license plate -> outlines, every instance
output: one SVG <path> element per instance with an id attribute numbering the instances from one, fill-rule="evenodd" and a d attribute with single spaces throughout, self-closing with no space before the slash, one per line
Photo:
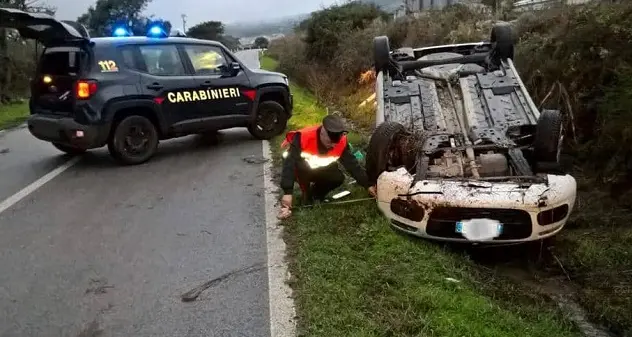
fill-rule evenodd
<path id="1" fill-rule="evenodd" d="M 456 229 L 455 227 L 456 233 L 462 234 L 463 232 L 463 221 L 458 221 L 456 224 Z M 503 229 L 503 225 L 502 223 L 498 223 L 497 226 L 499 235 L 501 232 L 502 234 Z"/>

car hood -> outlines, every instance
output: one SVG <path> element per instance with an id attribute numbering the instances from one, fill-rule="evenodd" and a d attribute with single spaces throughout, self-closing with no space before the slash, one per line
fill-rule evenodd
<path id="1" fill-rule="evenodd" d="M 285 78 L 287 77 L 286 75 L 282 73 L 269 71 L 260 69 L 252 69 L 251 71 L 256 74 L 263 75 L 268 75 L 277 76 Z"/>

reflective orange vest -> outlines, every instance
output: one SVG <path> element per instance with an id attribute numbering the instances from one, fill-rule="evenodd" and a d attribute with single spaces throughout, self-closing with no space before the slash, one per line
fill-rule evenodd
<path id="1" fill-rule="evenodd" d="M 318 149 L 319 135 L 319 129 L 320 125 L 314 125 L 295 131 L 291 131 L 287 133 L 285 138 L 281 145 L 282 148 L 286 148 L 291 144 L 296 133 L 299 133 L 301 148 L 301 156 L 307 163 L 311 169 L 315 169 L 327 166 L 337 161 L 344 151 L 347 145 L 347 136 L 343 135 L 338 143 L 330 150 L 324 154 L 320 154 Z M 288 154 L 288 150 L 285 150 L 283 154 L 283 158 L 286 158 Z"/>

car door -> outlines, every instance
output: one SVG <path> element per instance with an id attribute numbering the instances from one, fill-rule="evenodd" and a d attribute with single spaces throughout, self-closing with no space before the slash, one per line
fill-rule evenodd
<path id="1" fill-rule="evenodd" d="M 220 46 L 207 44 L 184 44 L 182 47 L 189 60 L 192 69 L 193 75 L 201 90 L 205 92 L 207 100 L 200 100 L 198 107 L 198 118 L 214 118 L 233 115 L 248 116 L 253 98 L 249 96 L 255 91 L 249 91 L 250 82 L 246 74 L 236 61 L 226 54 Z"/>
<path id="2" fill-rule="evenodd" d="M 141 72 L 140 81 L 141 89 L 144 94 L 153 98 L 161 107 L 162 112 L 169 125 L 177 129 L 194 117 L 197 101 L 192 98 L 192 91 L 196 90 L 197 82 L 186 72 L 184 63 L 176 45 L 167 43 L 137 45 L 137 56 L 141 61 Z"/>

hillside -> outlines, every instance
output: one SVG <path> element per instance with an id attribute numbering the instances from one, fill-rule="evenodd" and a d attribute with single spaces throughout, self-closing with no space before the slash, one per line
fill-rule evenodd
<path id="1" fill-rule="evenodd" d="M 277 33 L 287 34 L 292 32 L 295 25 L 310 15 L 308 14 L 298 14 L 292 16 L 282 17 L 277 19 L 257 22 L 249 22 L 245 23 L 243 22 L 229 23 L 225 24 L 225 33 L 239 38 L 244 37 L 250 37 L 266 35 L 279 34 Z"/>

